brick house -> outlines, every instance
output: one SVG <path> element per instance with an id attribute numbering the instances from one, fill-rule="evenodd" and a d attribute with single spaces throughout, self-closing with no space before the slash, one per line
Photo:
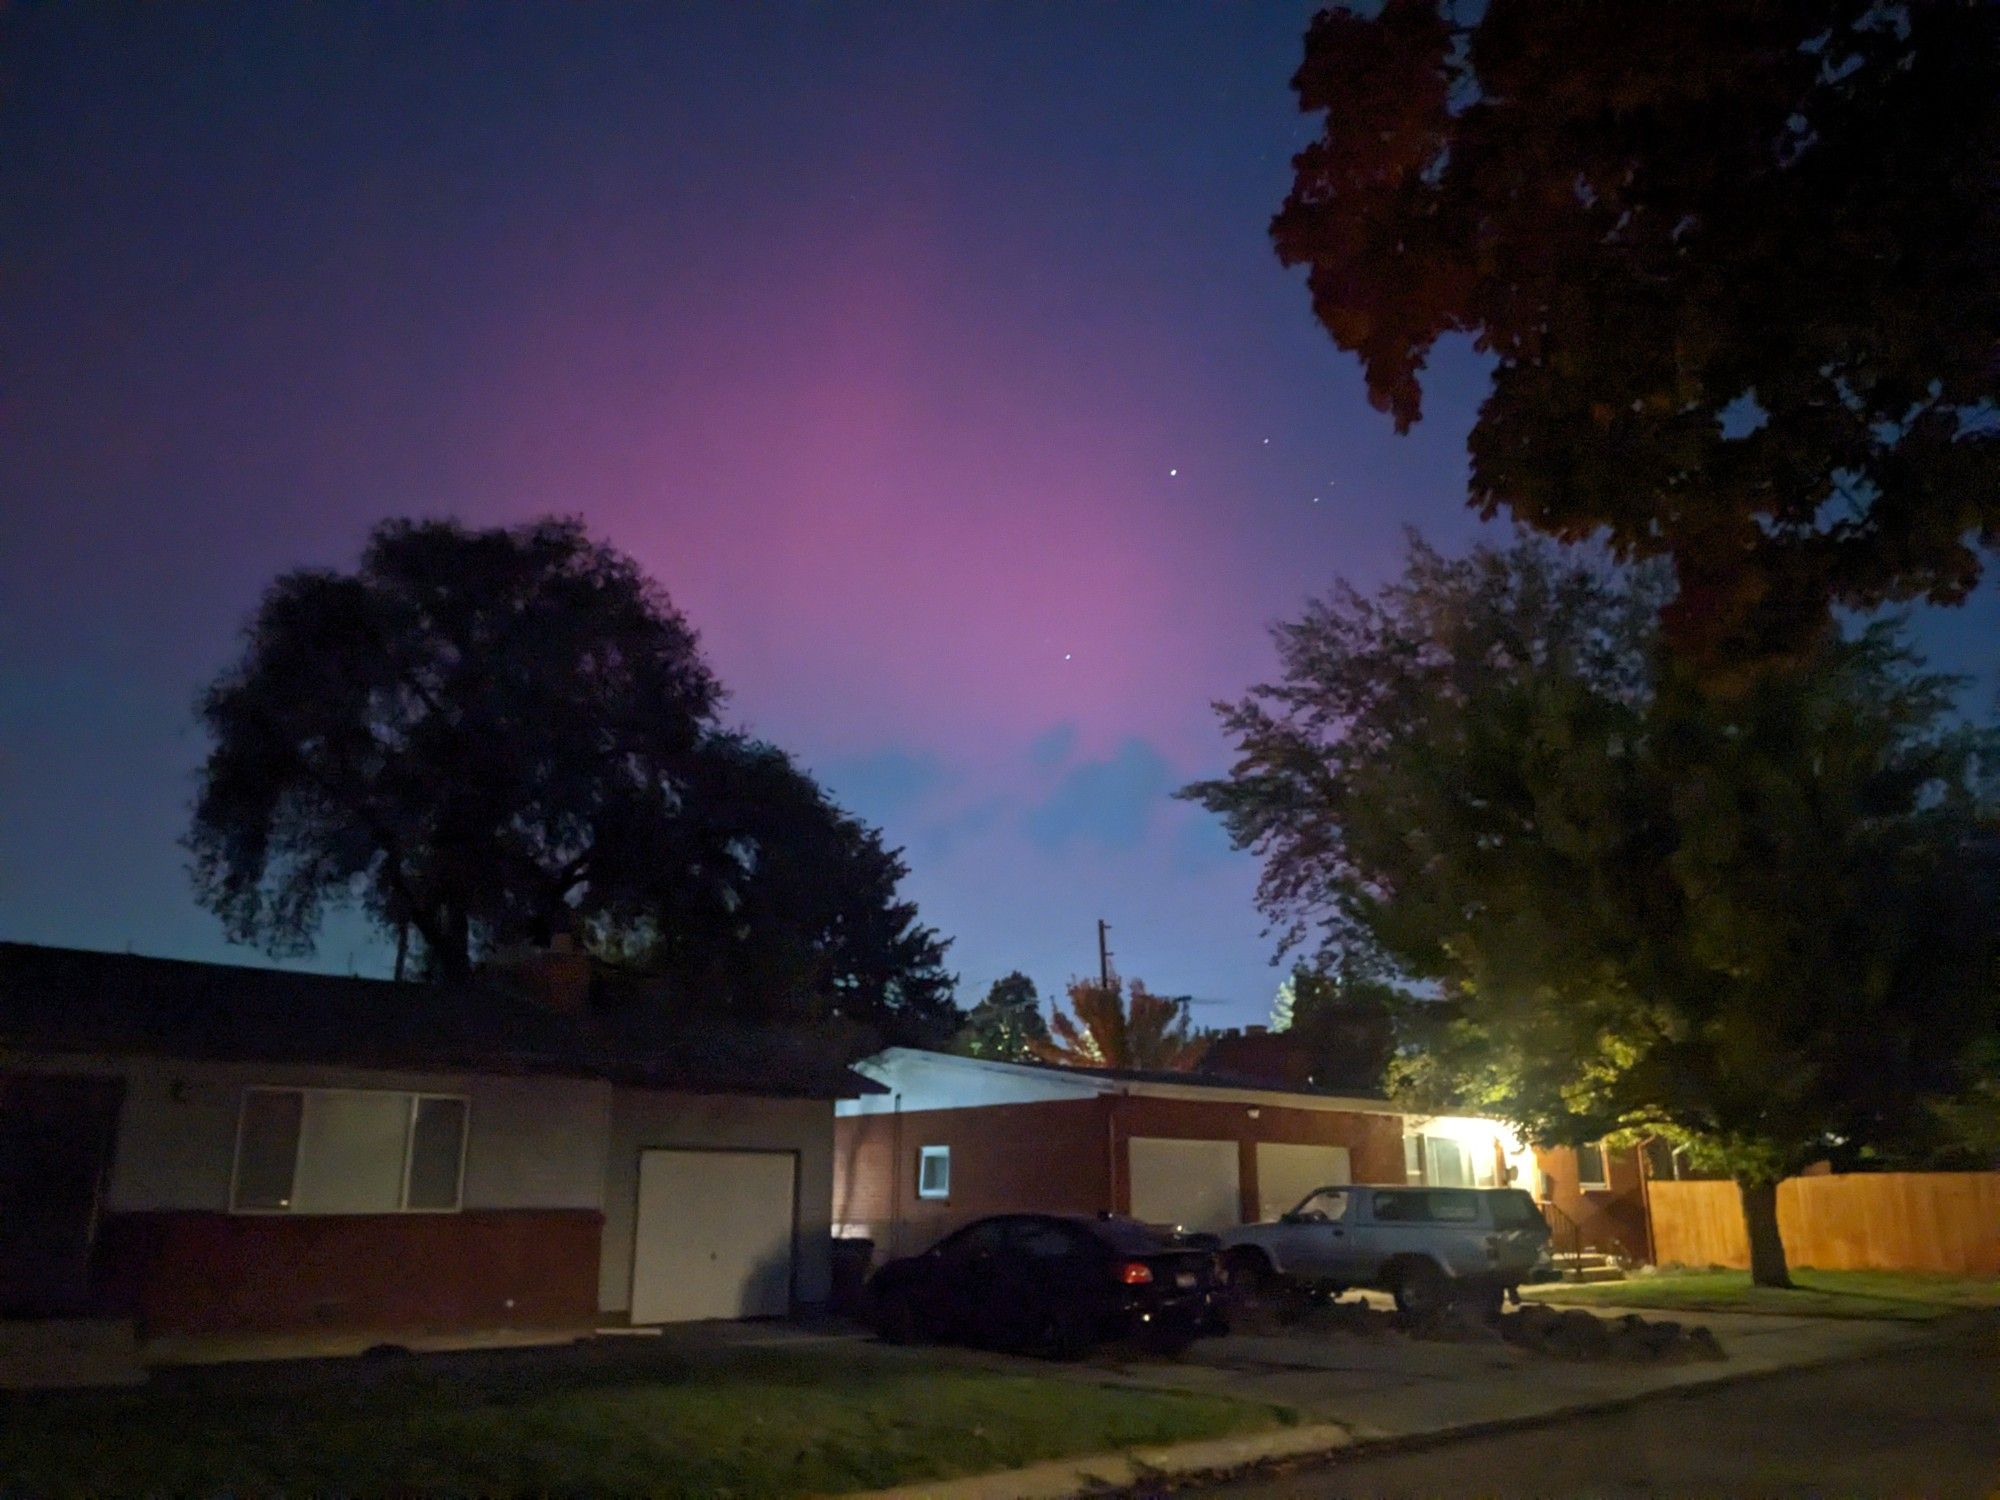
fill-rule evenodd
<path id="1" fill-rule="evenodd" d="M 705 1027 L 676 1037 L 649 1035 L 584 1007 L 598 983 L 575 954 L 528 965 L 527 986 L 490 980 L 453 988 L 0 943 L 0 1318 L 127 1317 L 143 1336 L 344 1328 L 452 1330 L 781 1314 L 829 1296 L 834 1099 L 875 1087 L 803 1039 Z"/>
<path id="2" fill-rule="evenodd" d="M 918 1252 L 963 1222 L 997 1212 L 1115 1212 L 1207 1230 L 1277 1216 L 1319 1186 L 1345 1181 L 1485 1185 L 1527 1180 L 1533 1163 L 1496 1121 L 1409 1116 L 1386 1100 L 1218 1074 L 1060 1068 L 894 1048 L 856 1065 L 882 1091 L 837 1104 L 833 1177 L 835 1235 L 873 1240 L 881 1257 Z"/>

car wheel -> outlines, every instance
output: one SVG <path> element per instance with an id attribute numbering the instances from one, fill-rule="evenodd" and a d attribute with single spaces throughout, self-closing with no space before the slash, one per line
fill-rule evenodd
<path id="1" fill-rule="evenodd" d="M 1044 1358 L 1064 1362 L 1078 1360 L 1089 1352 L 1095 1341 L 1081 1318 L 1072 1313 L 1052 1312 L 1044 1317 L 1033 1344 L 1033 1352 Z"/>
<path id="2" fill-rule="evenodd" d="M 1230 1292 L 1239 1299 L 1254 1300 L 1263 1296 L 1270 1290 L 1275 1275 L 1268 1261 L 1259 1251 L 1251 1249 L 1238 1249 L 1229 1253 L 1225 1261 Z"/>
<path id="3" fill-rule="evenodd" d="M 1440 1310 L 1450 1299 L 1450 1288 L 1443 1274 L 1434 1263 L 1424 1260 L 1416 1260 L 1408 1263 L 1397 1273 L 1392 1290 L 1396 1306 L 1405 1316 L 1415 1319 L 1425 1318 Z"/>
<path id="4" fill-rule="evenodd" d="M 1484 1322 L 1495 1322 L 1502 1316 L 1505 1307 L 1506 1289 L 1499 1286 L 1480 1285 L 1463 1289 L 1458 1299 L 1460 1305 Z"/>
<path id="5" fill-rule="evenodd" d="M 913 1344 L 923 1342 L 925 1330 L 913 1298 L 907 1292 L 898 1290 L 885 1293 L 877 1299 L 875 1322 L 881 1338 L 886 1342 L 894 1344 Z"/>

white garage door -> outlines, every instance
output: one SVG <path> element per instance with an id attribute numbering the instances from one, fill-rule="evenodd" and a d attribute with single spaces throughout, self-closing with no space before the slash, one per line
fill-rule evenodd
<path id="1" fill-rule="evenodd" d="M 1351 1183 L 1350 1158 L 1347 1147 L 1336 1146 L 1258 1143 L 1257 1150 L 1258 1191 L 1261 1221 L 1272 1221 L 1296 1206 L 1311 1192 L 1323 1186 Z"/>
<path id="2" fill-rule="evenodd" d="M 631 1315 L 635 1324 L 786 1314 L 790 1309 L 795 1213 L 795 1157 L 788 1153 L 674 1150 L 649 1150 L 640 1152 Z"/>
<path id="3" fill-rule="evenodd" d="M 1230 1140 L 1202 1140 L 1135 1137 L 1128 1140 L 1131 1216 L 1149 1223 L 1177 1224 L 1189 1229 L 1216 1230 L 1241 1223 L 1237 1142 Z"/>

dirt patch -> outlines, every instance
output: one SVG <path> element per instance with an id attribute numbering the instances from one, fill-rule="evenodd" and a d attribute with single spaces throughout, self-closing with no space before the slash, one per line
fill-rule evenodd
<path id="1" fill-rule="evenodd" d="M 1469 1307 L 1452 1307 L 1420 1320 L 1361 1301 L 1315 1299 L 1299 1294 L 1281 1294 L 1241 1306 L 1230 1318 L 1232 1331 L 1240 1333 L 1410 1338 L 1427 1342 L 1504 1343 L 1554 1358 L 1635 1363 L 1677 1363 L 1726 1358 L 1710 1328 L 1628 1314 L 1614 1319 L 1601 1318 L 1581 1309 L 1559 1309 L 1532 1302 L 1490 1318 Z"/>

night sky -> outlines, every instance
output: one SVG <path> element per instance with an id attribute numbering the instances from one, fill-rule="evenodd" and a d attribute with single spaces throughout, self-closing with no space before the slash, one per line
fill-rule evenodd
<path id="1" fill-rule="evenodd" d="M 1202 1024 L 1262 1020 L 1279 976 L 1251 900 L 1257 869 L 1172 789 L 1225 763 L 1208 704 L 1269 672 L 1266 625 L 1342 575 L 1368 585 L 1393 568 L 1406 524 L 1455 547 L 1477 530 L 1463 506 L 1463 440 L 1482 378 L 1463 349 L 1439 359 L 1425 423 L 1398 440 L 1271 253 L 1264 230 L 1307 129 L 1287 88 L 1311 5 L 1307 4 L 35 7 L 0 15 L 0 937 L 251 962 L 192 901 L 178 844 L 203 743 L 190 710 L 271 576 L 295 565 L 352 566 L 369 524 L 386 515 L 449 514 L 480 524 L 572 511 L 648 567 L 700 630 L 737 722 L 786 746 L 907 853 L 924 918 L 952 937 L 966 1003 L 1014 966 L 1049 989 L 1095 965 L 1094 920 L 1109 919 L 1120 968 L 1159 989 L 1211 999 Z M 1990 584 L 1972 608 L 1926 629 L 1945 663 L 1990 671 L 2000 603 Z M 384 951 L 353 921 L 327 931 L 316 965 L 382 973 Z"/>

